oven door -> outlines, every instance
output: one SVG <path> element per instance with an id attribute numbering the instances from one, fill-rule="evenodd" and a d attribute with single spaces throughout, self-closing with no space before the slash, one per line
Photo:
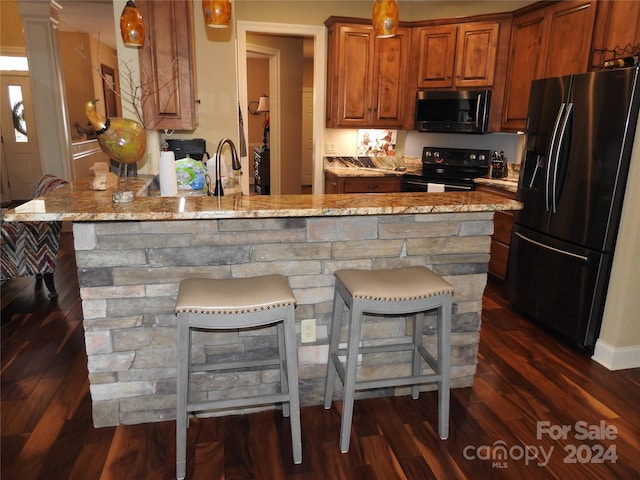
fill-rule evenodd
<path id="1" fill-rule="evenodd" d="M 415 175 L 406 175 L 402 177 L 401 187 L 403 192 L 418 192 L 441 191 L 444 186 L 444 192 L 469 191 L 474 190 L 474 185 L 473 180 L 468 179 L 436 178 L 431 178 Z"/>

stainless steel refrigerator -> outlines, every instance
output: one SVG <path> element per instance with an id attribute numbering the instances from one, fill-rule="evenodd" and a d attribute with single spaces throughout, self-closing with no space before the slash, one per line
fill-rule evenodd
<path id="1" fill-rule="evenodd" d="M 517 309 L 584 349 L 591 350 L 599 334 L 634 138 L 640 100 L 638 67 L 634 67 L 532 81 L 525 149 L 518 188 L 517 198 L 524 203 L 524 209 L 516 213 L 510 249 L 507 276 L 507 297 Z"/>

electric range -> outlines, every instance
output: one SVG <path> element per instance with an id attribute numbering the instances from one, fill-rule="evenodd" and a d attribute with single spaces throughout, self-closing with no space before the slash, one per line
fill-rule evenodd
<path id="1" fill-rule="evenodd" d="M 488 175 L 490 166 L 491 150 L 430 147 L 424 146 L 422 154 L 422 174 L 405 174 L 402 179 L 402 191 L 409 192 L 442 191 L 465 191 L 474 189 L 474 179 L 480 177 Z"/>

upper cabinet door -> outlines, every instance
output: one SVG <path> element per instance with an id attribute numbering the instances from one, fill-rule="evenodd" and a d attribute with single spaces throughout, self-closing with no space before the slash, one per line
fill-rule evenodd
<path id="1" fill-rule="evenodd" d="M 548 33 L 543 39 L 541 57 L 547 60 L 540 65 L 544 68 L 538 72 L 538 78 L 545 78 L 561 76 L 571 74 L 584 73 L 588 70 L 590 58 L 590 48 L 595 20 L 596 8 L 594 1 L 570 1 L 560 2 L 547 10 Z"/>
<path id="2" fill-rule="evenodd" d="M 618 57 L 628 56 L 632 50 L 622 50 L 626 47 L 637 47 L 640 42 L 640 2 L 635 1 L 631 2 L 605 0 L 597 1 L 597 13 L 594 30 L 593 41 L 593 55 L 591 61 L 592 66 L 601 66 L 606 61 Z"/>
<path id="3" fill-rule="evenodd" d="M 538 65 L 543 62 L 540 55 L 541 43 L 544 26 L 545 13 L 542 9 L 528 14 L 515 18 L 512 25 L 512 31 L 503 109 L 502 124 L 502 129 L 511 130 L 521 130 L 525 128 L 528 113 L 529 97 L 531 82 L 536 78 L 537 72 L 542 68 Z"/>
<path id="4" fill-rule="evenodd" d="M 327 127 L 383 127 L 404 128 L 408 120 L 407 107 L 407 72 L 410 47 L 410 33 L 408 29 L 400 28 L 396 36 L 384 39 L 376 39 L 372 26 L 364 24 L 336 23 L 328 19 L 329 35 L 327 102 Z"/>
<path id="5" fill-rule="evenodd" d="M 432 88 L 451 87 L 453 83 L 453 77 L 457 35 L 457 25 L 445 25 L 444 26 L 424 27 L 417 29 L 414 34 L 414 42 L 417 46 L 419 53 L 417 79 L 417 88 Z"/>
<path id="6" fill-rule="evenodd" d="M 373 29 L 365 26 L 339 26 L 338 31 L 338 57 L 337 96 L 338 100 L 337 109 L 337 118 L 339 126 L 360 126 L 366 124 L 369 118 L 370 98 L 373 85 L 374 39 Z"/>
<path id="7" fill-rule="evenodd" d="M 502 130 L 507 131 L 525 130 L 531 83 L 535 79 L 583 73 L 589 70 L 590 48 L 595 18 L 595 6 L 593 1 L 563 1 L 516 16 L 513 21 L 502 123 Z"/>
<path id="8" fill-rule="evenodd" d="M 410 33 L 408 29 L 399 28 L 395 36 L 390 38 L 376 39 L 375 46 L 375 59 L 373 71 L 373 87 L 371 101 L 371 124 L 376 127 L 404 127 L 407 114 L 407 74 L 410 45 Z"/>
<path id="9" fill-rule="evenodd" d="M 468 23 L 460 26 L 458 30 L 458 39 L 456 51 L 456 65 L 455 86 L 462 87 L 492 86 L 494 82 L 499 31 L 500 23 Z"/>
<path id="10" fill-rule="evenodd" d="M 193 130 L 197 125 L 197 103 L 193 18 L 193 4 L 191 0 L 170 0 L 162 1 L 138 0 L 137 4 L 144 18 L 146 35 L 144 46 L 139 51 L 142 98 L 142 106 L 145 128 L 150 129 L 164 129 Z"/>

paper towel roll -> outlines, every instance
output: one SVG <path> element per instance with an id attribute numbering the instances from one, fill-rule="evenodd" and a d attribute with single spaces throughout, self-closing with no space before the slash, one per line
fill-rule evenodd
<path id="1" fill-rule="evenodd" d="M 173 151 L 163 151 L 160 153 L 159 166 L 159 175 L 161 196 L 178 196 L 177 179 L 175 165 L 175 155 Z"/>
<path id="2" fill-rule="evenodd" d="M 444 192 L 445 190 L 444 184 L 432 183 L 428 183 L 427 186 L 427 192 Z"/>

